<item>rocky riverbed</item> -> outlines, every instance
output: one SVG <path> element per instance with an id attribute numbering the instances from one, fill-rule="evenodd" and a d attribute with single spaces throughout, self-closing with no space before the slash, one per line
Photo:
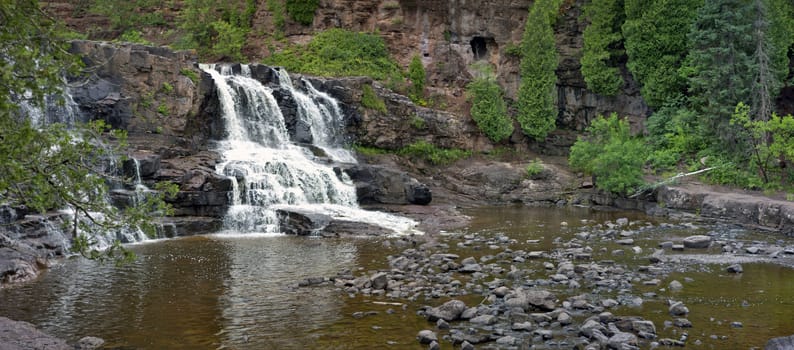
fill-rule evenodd
<path id="1" fill-rule="evenodd" d="M 731 337 L 731 330 L 758 326 L 739 319 L 721 319 L 722 312 L 706 315 L 690 315 L 694 312 L 685 289 L 697 289 L 705 283 L 702 276 L 728 280 L 743 278 L 743 274 L 756 273 L 742 267 L 767 263 L 794 267 L 794 242 L 773 236 L 761 236 L 740 227 L 726 224 L 706 225 L 689 222 L 655 224 L 649 221 L 619 218 L 613 221 L 561 222 L 537 238 L 527 239 L 531 235 L 500 232 L 466 232 L 389 240 L 382 243 L 389 248 L 400 247 L 397 253 L 384 258 L 387 266 L 375 271 L 341 271 L 336 275 L 311 277 L 297 283 L 296 288 L 333 285 L 341 297 L 361 297 L 397 305 L 418 305 L 416 315 L 427 320 L 426 328 L 417 333 L 417 342 L 428 349 L 450 348 L 547 349 L 631 349 L 706 345 L 710 348 L 725 348 L 737 340 Z M 751 309 L 751 296 L 738 302 Z M 367 317 L 368 311 L 362 310 L 352 315 L 359 318 Z M 690 321 L 696 320 L 710 319 L 710 324 Z"/>

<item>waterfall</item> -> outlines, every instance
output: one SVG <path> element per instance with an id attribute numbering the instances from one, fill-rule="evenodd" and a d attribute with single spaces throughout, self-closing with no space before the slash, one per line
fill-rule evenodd
<path id="1" fill-rule="evenodd" d="M 335 172 L 326 160 L 320 160 L 309 148 L 291 142 L 284 117 L 273 94 L 273 89 L 252 78 L 250 66 L 244 65 L 236 75 L 229 66 L 202 65 L 202 69 L 211 76 L 215 84 L 225 128 L 225 139 L 218 142 L 218 150 L 223 158 L 216 168 L 216 172 L 233 180 L 233 189 L 230 200 L 231 206 L 224 220 L 226 232 L 249 233 L 279 233 L 276 209 L 291 206 L 322 213 L 334 217 L 383 225 L 401 232 L 412 229 L 415 224 L 412 220 L 358 209 L 354 184 L 344 174 Z M 310 126 L 313 139 L 312 147 L 321 147 L 334 162 L 356 162 L 350 152 L 342 147 L 342 114 L 338 104 L 333 98 L 316 90 L 308 81 L 303 81 L 308 91 L 300 91 L 294 87 L 288 75 L 281 69 L 278 74 L 280 87 L 292 94 L 298 105 L 299 118 Z"/>

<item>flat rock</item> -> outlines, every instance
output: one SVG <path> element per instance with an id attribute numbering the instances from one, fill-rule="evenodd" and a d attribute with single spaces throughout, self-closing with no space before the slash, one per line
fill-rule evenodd
<path id="1" fill-rule="evenodd" d="M 65 341 L 45 333 L 35 328 L 32 324 L 25 322 L 12 320 L 4 317 L 0 317 L 0 349 L 5 350 L 26 350 L 31 349 L 54 350 L 73 350 L 74 348 L 66 343 Z"/>
<path id="2" fill-rule="evenodd" d="M 713 239 L 709 236 L 703 235 L 694 235 L 687 237 L 683 240 L 683 244 L 685 248 L 701 249 L 709 247 Z"/>
<path id="3" fill-rule="evenodd" d="M 431 308 L 427 313 L 428 320 L 432 322 L 442 319 L 448 322 L 453 321 L 458 319 L 461 315 L 467 308 L 463 301 L 453 299 L 453 300 L 448 301 L 440 306 L 439 307 Z"/>

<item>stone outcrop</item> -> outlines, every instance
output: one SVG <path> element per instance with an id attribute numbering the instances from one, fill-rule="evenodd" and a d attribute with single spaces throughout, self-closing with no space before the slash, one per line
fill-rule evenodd
<path id="1" fill-rule="evenodd" d="M 291 208 L 280 208 L 276 210 L 277 215 L 279 222 L 280 231 L 288 234 L 304 236 L 324 236 L 328 237 L 351 236 L 368 236 L 389 235 L 394 234 L 394 231 L 383 227 L 371 224 L 337 219 L 325 214 L 315 212 L 303 209 L 289 207 Z"/>
<path id="2" fill-rule="evenodd" d="M 409 176 L 404 172 L 380 166 L 361 164 L 348 166 L 343 171 L 353 180 L 356 185 L 356 191 L 358 202 L 362 204 L 411 204 L 428 205 L 432 200 L 432 192 L 426 185 Z"/>
<path id="3" fill-rule="evenodd" d="M 776 200 L 761 196 L 730 192 L 721 192 L 717 190 L 700 186 L 664 186 L 657 191 L 656 198 L 658 204 L 661 208 L 680 210 L 699 213 L 701 217 L 733 221 L 744 224 L 764 227 L 780 231 L 788 235 L 794 235 L 794 203 L 788 201 Z"/>
<path id="4" fill-rule="evenodd" d="M 43 215 L 26 215 L 25 210 L 1 206 L 0 211 L 0 225 L 4 226 L 0 234 L 0 284 L 30 281 L 36 277 L 40 270 L 49 266 L 48 259 L 63 257 L 68 253 L 68 241 L 60 228 L 63 220 L 60 214 Z"/>

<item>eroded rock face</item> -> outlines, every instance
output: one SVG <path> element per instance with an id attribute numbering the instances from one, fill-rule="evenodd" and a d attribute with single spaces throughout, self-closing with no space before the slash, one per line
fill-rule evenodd
<path id="1" fill-rule="evenodd" d="M 397 170 L 373 165 L 359 164 L 349 166 L 343 170 L 356 184 L 356 193 L 359 204 L 411 204 L 428 205 L 432 200 L 432 192 L 428 187 L 405 173 Z"/>

